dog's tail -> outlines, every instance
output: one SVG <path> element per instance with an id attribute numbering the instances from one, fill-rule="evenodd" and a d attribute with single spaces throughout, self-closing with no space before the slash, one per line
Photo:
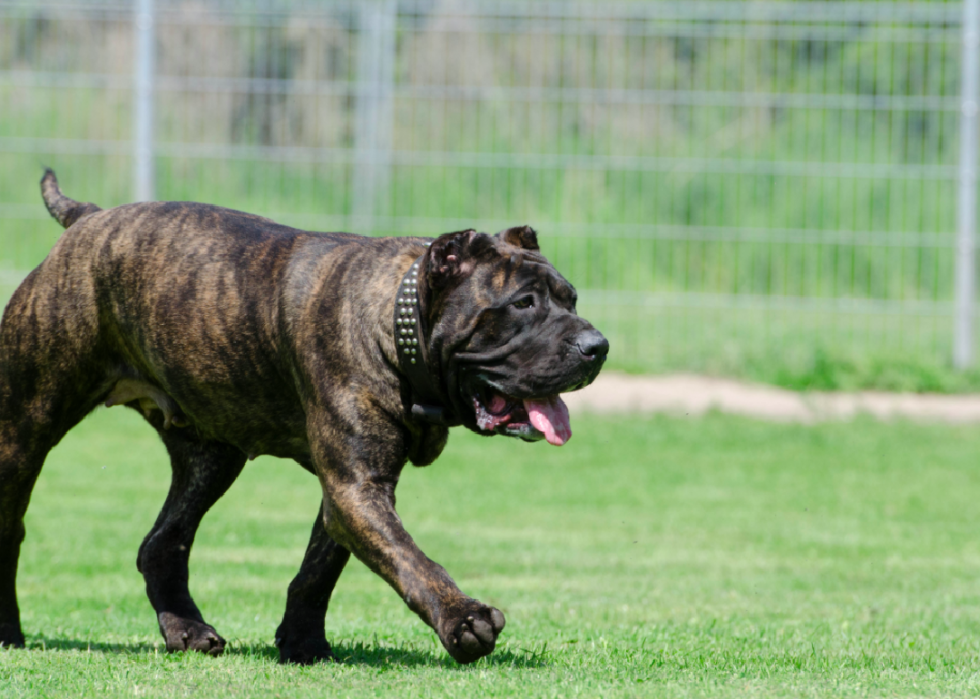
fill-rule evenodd
<path id="1" fill-rule="evenodd" d="M 46 206 L 50 214 L 66 229 L 82 217 L 103 210 L 94 204 L 78 202 L 63 195 L 60 189 L 54 171 L 47 167 L 41 181 L 41 192 Z"/>

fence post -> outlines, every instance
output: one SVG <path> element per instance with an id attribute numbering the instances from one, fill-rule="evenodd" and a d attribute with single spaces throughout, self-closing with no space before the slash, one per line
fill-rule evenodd
<path id="1" fill-rule="evenodd" d="M 154 51 L 155 47 L 154 16 L 154 0 L 138 0 L 135 17 L 135 42 L 136 46 L 134 110 L 135 116 L 134 133 L 135 185 L 135 201 L 151 201 L 155 199 L 154 163 Z"/>
<path id="2" fill-rule="evenodd" d="M 394 81 L 396 4 L 395 0 L 366 0 L 360 4 L 355 117 L 355 154 L 351 202 L 352 229 L 364 235 L 375 231 L 375 216 L 387 214 L 387 192 L 390 179 L 393 111 L 392 96 Z"/>
<path id="3" fill-rule="evenodd" d="M 977 217 L 977 161 L 978 91 L 980 87 L 980 0 L 964 0 L 962 71 L 960 114 L 960 157 L 958 179 L 957 228 L 954 349 L 953 360 L 955 368 L 963 369 L 973 365 L 974 344 L 973 328 L 976 282 L 975 240 Z"/>

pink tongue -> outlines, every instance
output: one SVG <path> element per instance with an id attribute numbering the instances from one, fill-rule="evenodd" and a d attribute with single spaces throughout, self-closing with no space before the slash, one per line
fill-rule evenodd
<path id="1" fill-rule="evenodd" d="M 561 446 L 572 436 L 567 408 L 560 396 L 555 395 L 548 398 L 537 400 L 524 400 L 524 407 L 529 416 L 531 424 L 537 429 L 544 434 L 547 441 L 554 446 Z"/>

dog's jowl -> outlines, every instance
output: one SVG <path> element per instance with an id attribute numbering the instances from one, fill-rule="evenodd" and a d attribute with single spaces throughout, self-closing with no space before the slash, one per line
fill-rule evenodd
<path id="1" fill-rule="evenodd" d="M 275 637 L 282 662 L 309 663 L 332 657 L 323 621 L 331 593 L 351 553 L 384 578 L 436 633 L 452 658 L 467 664 L 491 652 L 504 625 L 503 613 L 463 594 L 444 569 L 420 552 L 394 510 L 394 491 L 405 462 L 426 466 L 440 455 L 452 426 L 562 445 L 572 436 L 568 415 L 559 394 L 586 386 L 596 377 L 609 351 L 606 339 L 576 312 L 576 291 L 541 254 L 532 228 L 518 226 L 493 235 L 466 230 L 433 238 L 375 238 L 295 230 L 261 217 L 202 204 L 169 202 L 136 204 L 105 210 L 65 198 L 50 170 L 41 182 L 47 209 L 67 230 L 49 255 L 12 295 L 0 325 L 0 645 L 24 645 L 14 584 L 28 500 L 48 451 L 95 406 L 124 405 L 140 412 L 159 434 L 172 460 L 172 482 L 162 510 L 136 557 L 168 649 L 220 654 L 226 642 L 204 618 L 188 592 L 188 558 L 200 519 L 238 477 L 247 459 L 264 454 L 292 458 L 318 478 L 324 495 L 299 572 L 289 587 L 285 613 Z"/>

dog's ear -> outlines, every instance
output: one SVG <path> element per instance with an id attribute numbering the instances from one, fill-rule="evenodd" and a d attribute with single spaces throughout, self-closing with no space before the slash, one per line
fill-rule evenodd
<path id="1" fill-rule="evenodd" d="M 461 231 L 443 234 L 432 243 L 429 249 L 428 274 L 430 284 L 437 288 L 445 287 L 469 274 L 474 267 L 473 251 L 473 244 L 478 236 L 488 241 L 486 234 L 478 234 L 473 228 Z"/>
<path id="2" fill-rule="evenodd" d="M 539 251 L 539 247 L 535 230 L 529 226 L 525 225 L 506 229 L 497 233 L 496 237 L 511 245 L 532 251 Z"/>

